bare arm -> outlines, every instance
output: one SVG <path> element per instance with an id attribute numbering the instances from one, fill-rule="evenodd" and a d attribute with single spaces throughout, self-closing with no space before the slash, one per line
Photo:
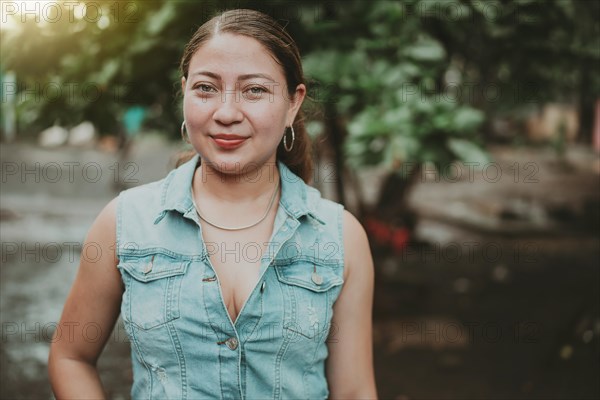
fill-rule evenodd
<path id="1" fill-rule="evenodd" d="M 116 266 L 118 261 L 115 254 L 116 230 L 116 199 L 113 199 L 102 211 L 93 224 L 86 238 L 78 272 L 65 304 L 56 332 L 61 332 L 61 337 L 53 338 L 48 361 L 48 370 L 52 388 L 57 399 L 101 399 L 106 397 L 96 367 L 96 363 L 110 335 L 118 317 L 123 289 L 121 278 Z M 97 254 L 97 250 L 101 250 L 101 254 Z"/>
<path id="2" fill-rule="evenodd" d="M 326 369 L 330 391 L 330 399 L 377 399 L 377 394 L 374 375 L 372 349 L 372 313 L 374 282 L 374 267 L 367 237 L 363 228 L 353 215 L 345 210 L 343 233 L 344 237 L 345 261 L 345 282 L 342 290 L 334 306 L 334 312 L 332 320 L 332 341 L 328 342 L 329 355 L 327 362 Z"/>

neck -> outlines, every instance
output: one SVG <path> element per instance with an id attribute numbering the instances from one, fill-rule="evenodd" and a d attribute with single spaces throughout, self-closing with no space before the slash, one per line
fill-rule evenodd
<path id="1" fill-rule="evenodd" d="M 200 165 L 197 169 L 193 181 L 193 192 L 199 197 L 213 200 L 225 203 L 250 203 L 262 198 L 269 198 L 272 194 L 279 179 L 279 172 L 275 161 L 273 160 L 256 167 L 250 166 L 243 168 L 238 168 L 231 171 L 224 172 L 216 169 L 207 162 Z"/>

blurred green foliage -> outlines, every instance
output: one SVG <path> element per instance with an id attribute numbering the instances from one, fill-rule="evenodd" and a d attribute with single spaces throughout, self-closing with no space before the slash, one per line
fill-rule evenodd
<path id="1" fill-rule="evenodd" d="M 345 143 L 345 155 L 352 166 L 384 164 L 391 169 L 397 169 L 402 162 L 410 161 L 447 163 L 462 156 L 473 157 L 471 150 L 481 157 L 483 153 L 473 142 L 476 128 L 483 122 L 483 113 L 446 94 L 445 88 L 427 90 L 436 84 L 448 68 L 447 53 L 443 46 L 425 30 L 419 15 L 408 15 L 407 2 L 378 2 L 370 4 L 356 1 L 328 28 L 316 27 L 325 38 L 341 37 L 347 32 L 359 32 L 354 39 L 342 45 L 330 39 L 321 41 L 319 48 L 309 54 L 304 63 L 309 75 L 314 76 L 330 90 L 321 93 L 336 104 L 335 112 L 347 121 L 348 133 Z M 454 146 L 449 145 L 450 139 L 457 140 Z M 419 8 L 419 3 L 414 3 L 415 10 Z M 467 148 L 465 142 L 471 143 Z"/>
<path id="2" fill-rule="evenodd" d="M 305 61 L 306 71 L 327 87 L 320 94 L 335 105 L 335 113 L 347 122 L 348 135 L 344 143 L 348 162 L 353 166 L 383 164 L 396 171 L 402 162 L 430 162 L 440 165 L 456 160 L 485 162 L 487 157 L 481 146 L 489 123 L 494 115 L 537 107 L 551 101 L 576 103 L 590 109 L 600 92 L 600 77 L 594 72 L 600 65 L 600 29 L 596 17 L 600 16 L 600 3 L 573 0 L 555 1 L 522 0 L 512 1 L 466 1 L 406 0 L 393 2 L 384 1 L 376 2 L 348 1 L 343 9 L 333 9 L 331 22 L 310 25 L 307 30 L 313 34 L 315 44 Z"/>
<path id="3" fill-rule="evenodd" d="M 585 103 L 599 96 L 600 80 L 596 72 L 600 58 L 599 2 L 580 0 L 448 1 L 426 0 L 381 1 L 352 0 L 327 2 L 309 0 L 301 2 L 271 1 L 125 1 L 105 0 L 93 2 L 96 9 L 84 18 L 72 9 L 55 22 L 39 23 L 29 16 L 24 22 L 17 14 L 13 29 L 2 29 L 2 71 L 15 71 L 19 82 L 18 115 L 21 130 L 38 131 L 56 122 L 68 126 L 90 119 L 102 133 L 122 133 L 121 119 L 128 108 L 142 105 L 149 110 L 146 126 L 176 138 L 181 119 L 178 64 L 184 45 L 197 27 L 219 10 L 230 8 L 251 8 L 265 11 L 283 23 L 301 47 L 312 100 L 307 106 L 312 132 L 322 132 L 328 118 L 337 118 L 344 128 L 343 149 L 351 166 L 385 165 L 393 170 L 406 161 L 446 163 L 456 160 L 486 160 L 481 132 L 492 115 L 549 101 L 579 101 Z M 60 7 L 65 14 L 69 7 Z"/>

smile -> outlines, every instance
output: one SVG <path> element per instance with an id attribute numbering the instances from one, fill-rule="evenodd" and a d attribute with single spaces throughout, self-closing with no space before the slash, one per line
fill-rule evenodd
<path id="1" fill-rule="evenodd" d="M 249 138 L 235 135 L 217 135 L 211 137 L 214 142 L 220 147 L 224 149 L 233 149 L 239 146 Z"/>

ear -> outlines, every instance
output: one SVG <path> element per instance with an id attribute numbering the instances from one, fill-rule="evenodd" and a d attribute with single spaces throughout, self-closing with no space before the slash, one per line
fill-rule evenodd
<path id="1" fill-rule="evenodd" d="M 186 79 L 187 78 L 183 77 L 181 79 L 182 90 L 182 94 L 184 94 L 185 93 Z"/>
<path id="2" fill-rule="evenodd" d="M 303 102 L 306 95 L 306 86 L 303 84 L 299 84 L 296 89 L 293 95 L 290 99 L 290 107 L 288 111 L 288 116 L 287 121 L 289 122 L 287 126 L 291 126 Z"/>

